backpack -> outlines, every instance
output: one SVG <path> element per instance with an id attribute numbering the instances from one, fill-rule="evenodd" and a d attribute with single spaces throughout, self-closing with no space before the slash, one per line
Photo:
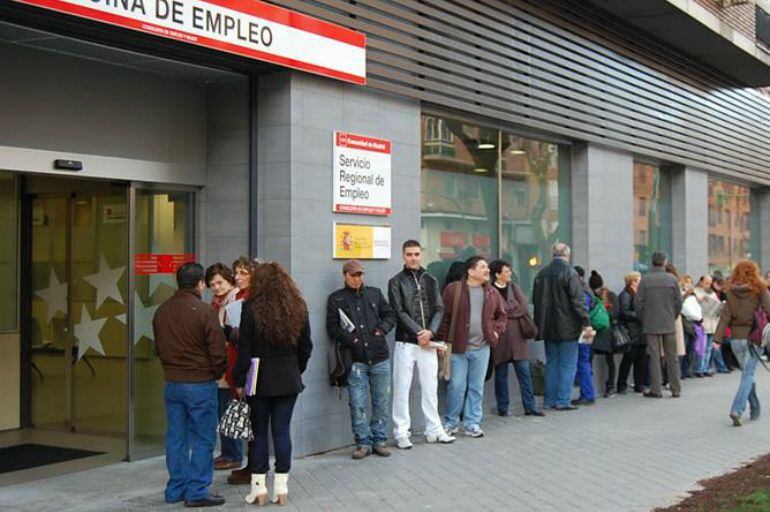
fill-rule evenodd
<path id="1" fill-rule="evenodd" d="M 610 317 L 602 301 L 600 300 L 592 301 L 592 305 L 589 312 L 589 316 L 590 324 L 597 333 L 607 329 L 610 327 Z"/>
<path id="2" fill-rule="evenodd" d="M 352 354 L 350 349 L 342 346 L 340 343 L 335 343 L 332 353 L 332 360 L 330 361 L 329 382 L 331 386 L 343 388 L 347 386 L 348 377 L 352 366 Z"/>

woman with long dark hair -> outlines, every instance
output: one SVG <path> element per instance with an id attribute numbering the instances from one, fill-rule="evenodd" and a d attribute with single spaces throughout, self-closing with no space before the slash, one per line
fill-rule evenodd
<path id="1" fill-rule="evenodd" d="M 264 504 L 267 500 L 266 476 L 269 468 L 268 437 L 268 423 L 271 427 L 275 458 L 275 475 L 273 491 L 273 501 L 285 506 L 288 496 L 288 478 L 291 462 L 290 422 L 297 397 L 304 387 L 300 376 L 306 368 L 312 349 L 307 306 L 294 282 L 279 263 L 268 262 L 258 266 L 252 274 L 248 301 L 244 304 L 240 326 L 240 343 L 234 376 L 242 397 L 252 358 L 259 358 L 255 395 L 246 398 L 251 410 L 251 419 L 254 438 L 250 446 L 251 491 L 246 497 L 246 502 Z"/>
<path id="2" fill-rule="evenodd" d="M 761 306 L 767 314 L 770 310 L 770 297 L 765 282 L 761 279 L 758 266 L 752 261 L 745 260 L 738 263 L 734 268 L 726 287 L 726 300 L 714 338 L 714 343 L 722 343 L 727 326 L 731 328 L 731 348 L 740 366 L 742 373 L 740 384 L 731 406 L 730 417 L 734 426 L 741 426 L 741 417 L 748 401 L 750 408 L 750 420 L 759 419 L 760 406 L 755 387 L 754 372 L 761 352 L 760 348 L 747 340 L 754 325 L 756 310 Z"/>

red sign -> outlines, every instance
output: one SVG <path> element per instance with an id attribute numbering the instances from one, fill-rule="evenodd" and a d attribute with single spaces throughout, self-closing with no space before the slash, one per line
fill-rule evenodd
<path id="1" fill-rule="evenodd" d="M 489 248 L 491 245 L 491 236 L 484 234 L 473 234 L 473 246 L 477 248 Z"/>
<path id="2" fill-rule="evenodd" d="M 440 235 L 440 239 L 441 247 L 464 247 L 467 243 L 468 238 L 467 233 L 461 232 L 446 231 L 442 231 Z"/>
<path id="3" fill-rule="evenodd" d="M 15 1 L 158 36 L 189 43 L 359 84 L 366 84 L 366 36 L 358 32 L 273 5 L 253 0 L 17 0 Z"/>
<path id="4" fill-rule="evenodd" d="M 145 253 L 134 255 L 134 266 L 136 275 L 165 274 L 175 274 L 179 267 L 185 263 L 195 261 L 197 256 L 193 253 L 185 254 L 164 254 Z"/>

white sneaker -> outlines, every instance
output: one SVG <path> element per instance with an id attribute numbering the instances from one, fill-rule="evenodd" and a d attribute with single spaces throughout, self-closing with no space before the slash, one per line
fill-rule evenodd
<path id="1" fill-rule="evenodd" d="M 447 425 L 444 425 L 444 430 L 447 435 L 452 436 L 460 431 L 459 430 L 459 426 L 448 427 Z"/>
<path id="2" fill-rule="evenodd" d="M 441 443 L 442 444 L 449 444 L 455 441 L 455 437 L 447 434 L 444 432 L 434 435 L 426 435 L 426 442 L 429 444 Z"/>
<path id="3" fill-rule="evenodd" d="M 396 439 L 396 444 L 399 449 L 405 450 L 409 449 L 413 447 L 413 443 L 410 441 L 408 437 L 402 437 Z"/>
<path id="4" fill-rule="evenodd" d="M 469 428 L 465 428 L 464 435 L 468 437 L 475 438 L 479 438 L 484 436 L 484 432 L 483 431 L 479 426 L 475 425 Z"/>

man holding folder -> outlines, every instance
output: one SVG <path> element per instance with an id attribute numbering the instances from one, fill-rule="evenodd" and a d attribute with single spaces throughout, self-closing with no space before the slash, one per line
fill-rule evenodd
<path id="1" fill-rule="evenodd" d="M 385 457 L 391 455 L 387 447 L 391 373 L 388 346 L 385 336 L 395 325 L 395 314 L 379 289 L 374 287 L 364 286 L 364 268 L 359 260 L 348 260 L 343 266 L 344 287 L 334 292 L 328 297 L 326 327 L 330 338 L 351 352 L 353 362 L 348 379 L 348 387 L 352 427 L 356 444 L 353 459 L 360 460 L 372 453 Z M 371 399 L 372 419 L 367 419 L 367 407 Z"/>

